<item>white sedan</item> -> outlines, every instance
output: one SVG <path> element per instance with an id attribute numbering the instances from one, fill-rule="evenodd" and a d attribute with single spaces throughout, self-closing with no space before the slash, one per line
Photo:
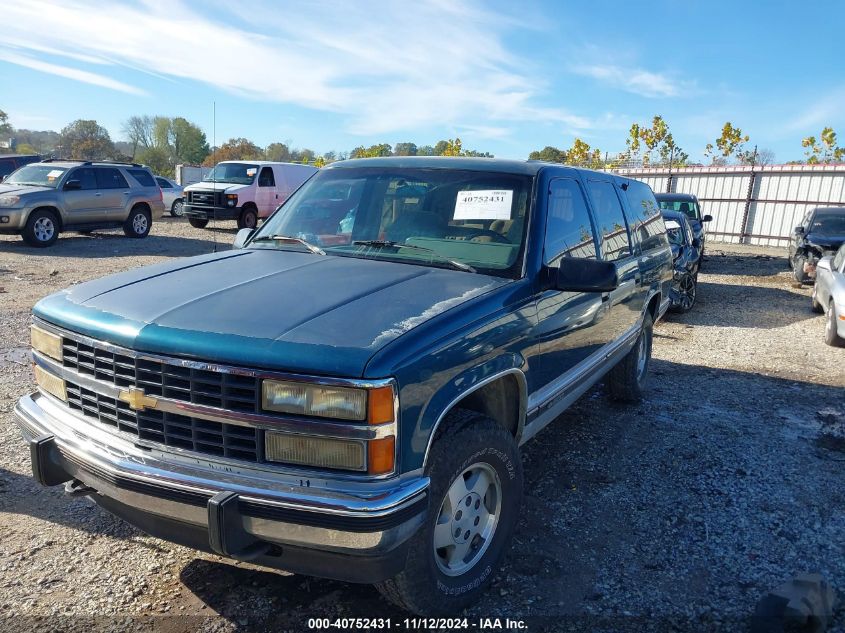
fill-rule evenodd
<path id="1" fill-rule="evenodd" d="M 183 187 L 171 180 L 167 178 L 159 176 L 155 177 L 162 191 L 165 209 L 169 209 L 172 217 L 181 217 L 183 214 L 183 204 L 184 198 L 183 191 Z"/>
<path id="2" fill-rule="evenodd" d="M 826 313 L 825 341 L 828 345 L 841 347 L 845 346 L 845 243 L 838 250 L 834 256 L 823 257 L 818 263 L 816 269 L 817 274 L 812 297 L 812 306 L 815 312 Z"/>

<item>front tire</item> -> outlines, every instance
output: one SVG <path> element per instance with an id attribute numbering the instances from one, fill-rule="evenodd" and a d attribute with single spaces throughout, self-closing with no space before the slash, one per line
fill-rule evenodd
<path id="1" fill-rule="evenodd" d="M 170 211 L 172 217 L 182 217 L 184 212 L 184 203 L 182 199 L 176 199 L 173 204 Z"/>
<path id="2" fill-rule="evenodd" d="M 809 277 L 804 271 L 804 266 L 806 259 L 803 257 L 797 255 L 794 259 L 793 266 L 793 274 L 796 281 L 802 284 L 806 284 L 809 283 Z"/>
<path id="3" fill-rule="evenodd" d="M 243 228 L 253 229 L 257 226 L 258 220 L 258 214 L 256 209 L 252 207 L 246 207 L 240 212 L 237 222 L 238 229 L 245 229 Z"/>
<path id="4" fill-rule="evenodd" d="M 825 331 L 825 344 L 835 347 L 845 347 L 845 339 L 839 336 L 837 329 L 838 317 L 836 310 L 835 303 L 831 300 L 828 307 Z"/>
<path id="5" fill-rule="evenodd" d="M 820 314 L 824 312 L 822 304 L 818 302 L 817 295 L 818 284 L 814 284 L 811 300 L 811 309 L 814 313 L 818 313 Z"/>
<path id="6" fill-rule="evenodd" d="M 697 295 L 697 274 L 685 273 L 678 283 L 679 303 L 671 305 L 671 310 L 676 313 L 685 313 L 691 310 L 695 304 Z"/>
<path id="7" fill-rule="evenodd" d="M 437 431 L 426 472 L 431 480 L 429 509 L 424 524 L 410 542 L 405 569 L 393 578 L 377 585 L 379 591 L 400 608 L 420 615 L 455 614 L 476 600 L 491 581 L 508 549 L 521 504 L 523 481 L 522 467 L 516 443 L 512 435 L 494 420 L 473 411 L 457 409 L 449 413 Z"/>
<path id="8" fill-rule="evenodd" d="M 21 234 L 24 241 L 31 246 L 41 248 L 52 246 L 58 238 L 59 230 L 59 222 L 56 214 L 49 210 L 45 209 L 38 209 L 31 213 Z"/>
<path id="9" fill-rule="evenodd" d="M 147 208 L 140 206 L 136 206 L 131 211 L 123 226 L 124 234 L 128 237 L 139 239 L 145 238 L 149 233 L 151 228 L 152 220 L 150 212 Z"/>
<path id="10" fill-rule="evenodd" d="M 646 312 L 643 317 L 642 329 L 633 347 L 619 363 L 608 372 L 606 382 L 610 397 L 614 400 L 625 402 L 638 402 L 643 396 L 651 358 L 653 331 L 653 321 L 650 313 Z"/>
<path id="11" fill-rule="evenodd" d="M 194 218 L 189 218 L 189 222 L 192 227 L 200 229 L 204 228 L 208 225 L 209 219 Z"/>

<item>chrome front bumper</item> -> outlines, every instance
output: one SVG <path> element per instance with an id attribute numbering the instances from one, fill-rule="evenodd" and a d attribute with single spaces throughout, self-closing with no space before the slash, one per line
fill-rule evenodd
<path id="1" fill-rule="evenodd" d="M 394 483 L 380 482 L 374 490 L 359 483 L 342 492 L 320 480 L 299 479 L 297 487 L 260 471 L 234 469 L 205 460 L 191 460 L 149 450 L 79 419 L 51 397 L 38 392 L 20 399 L 15 408 L 16 420 L 30 446 L 34 477 L 47 486 L 78 479 L 96 502 L 148 532 L 178 542 L 180 525 L 199 538 L 207 534 L 206 543 L 183 543 L 223 555 L 308 574 L 353 581 L 375 582 L 391 576 L 404 566 L 404 544 L 422 525 L 427 507 L 428 478 L 420 477 Z M 338 564 L 338 559 L 365 563 L 367 559 L 380 561 L 374 566 L 361 565 L 358 569 Z"/>

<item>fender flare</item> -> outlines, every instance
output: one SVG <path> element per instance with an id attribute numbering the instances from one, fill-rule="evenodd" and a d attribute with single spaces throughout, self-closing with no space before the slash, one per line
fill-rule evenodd
<path id="1" fill-rule="evenodd" d="M 435 418 L 429 429 L 422 467 L 425 468 L 433 441 L 440 424 L 446 416 L 459 402 L 472 393 L 497 380 L 510 375 L 515 376 L 519 395 L 519 417 L 515 437 L 517 444 L 522 434 L 526 420 L 528 395 L 527 382 L 523 369 L 525 362 L 521 355 L 513 354 L 504 354 L 462 372 L 451 379 L 430 398 L 421 415 L 418 429 L 425 429 L 425 420 Z"/>

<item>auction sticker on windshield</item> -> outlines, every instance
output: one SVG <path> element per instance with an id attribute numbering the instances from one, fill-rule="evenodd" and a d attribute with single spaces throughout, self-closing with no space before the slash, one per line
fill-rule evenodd
<path id="1" fill-rule="evenodd" d="M 510 220 L 511 214 L 513 190 L 476 190 L 474 191 L 462 191 L 457 194 L 454 216 L 454 220 Z"/>

